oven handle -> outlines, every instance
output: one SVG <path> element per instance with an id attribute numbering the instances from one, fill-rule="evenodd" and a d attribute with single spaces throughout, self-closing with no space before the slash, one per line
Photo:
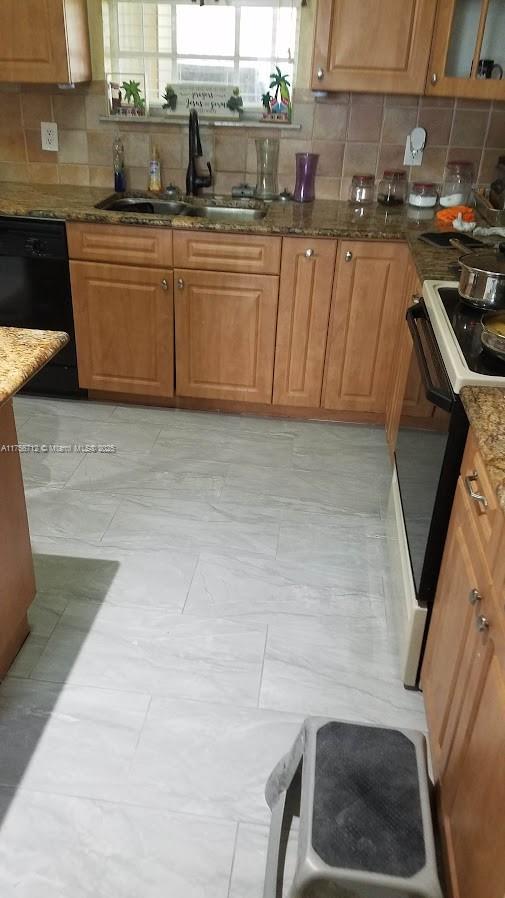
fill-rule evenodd
<path id="1" fill-rule="evenodd" d="M 416 355 L 425 389 L 427 399 L 436 406 L 448 412 L 450 412 L 454 404 L 454 398 L 451 391 L 446 392 L 434 385 L 431 380 L 429 370 L 422 343 L 419 337 L 416 321 L 421 318 L 427 320 L 427 315 L 426 310 L 423 302 L 421 301 L 407 310 L 406 317 L 411 334 Z"/>

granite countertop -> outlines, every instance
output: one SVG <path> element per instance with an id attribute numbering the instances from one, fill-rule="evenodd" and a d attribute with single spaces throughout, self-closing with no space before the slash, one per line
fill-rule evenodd
<path id="1" fill-rule="evenodd" d="M 308 204 L 276 202 L 268 204 L 265 218 L 242 223 L 213 221 L 195 216 L 174 216 L 115 212 L 94 208 L 114 192 L 109 189 L 60 185 L 49 186 L 0 182 L 0 215 L 9 215 L 54 218 L 74 221 L 152 226 L 181 229 L 268 234 L 288 234 L 359 239 L 405 240 L 405 233 L 408 225 L 405 212 L 385 210 L 374 205 L 355 212 L 351 204 L 341 201 L 321 200 Z M 223 204 L 230 204 L 230 198 L 223 198 Z M 246 200 L 243 205 L 259 205 Z M 132 191 L 129 195 L 147 195 Z"/>
<path id="2" fill-rule="evenodd" d="M 24 386 L 68 341 L 68 335 L 62 332 L 39 330 L 34 330 L 12 327 L 0 327 L 0 405 L 2 405 Z"/>
<path id="3" fill-rule="evenodd" d="M 466 413 L 475 436 L 491 482 L 503 511 L 505 512 L 505 389 L 489 387 L 463 387 L 460 394 Z"/>

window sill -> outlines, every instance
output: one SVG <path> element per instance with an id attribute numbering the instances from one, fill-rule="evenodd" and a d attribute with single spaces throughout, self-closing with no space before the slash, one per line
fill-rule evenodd
<path id="1" fill-rule="evenodd" d="M 199 120 L 200 127 L 223 127 L 253 129 L 276 129 L 280 131 L 291 130 L 301 130 L 301 124 L 266 121 L 255 118 L 244 117 L 240 119 L 230 118 L 206 118 L 202 116 Z M 134 125 L 140 126 L 145 125 L 159 124 L 168 126 L 175 125 L 188 125 L 188 115 L 150 115 L 138 117 L 104 115 L 99 117 L 100 122 L 107 123 Z"/>

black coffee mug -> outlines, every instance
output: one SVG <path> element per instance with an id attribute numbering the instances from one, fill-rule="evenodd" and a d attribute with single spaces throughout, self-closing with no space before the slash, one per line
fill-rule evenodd
<path id="1" fill-rule="evenodd" d="M 496 63 L 491 59 L 481 59 L 478 64 L 477 77 L 483 79 L 492 79 L 495 69 L 499 71 L 498 79 L 502 79 L 503 75 L 503 68 L 497 63 Z"/>

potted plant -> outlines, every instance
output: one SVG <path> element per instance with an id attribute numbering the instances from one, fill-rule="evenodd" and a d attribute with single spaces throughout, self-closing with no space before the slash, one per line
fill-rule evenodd
<path id="1" fill-rule="evenodd" d="M 163 110 L 175 112 L 177 107 L 177 94 L 171 85 L 166 84 L 165 91 L 162 95 L 162 99 L 165 101 L 162 105 Z"/>
<path id="2" fill-rule="evenodd" d="M 269 87 L 275 89 L 275 93 L 273 97 L 268 93 L 263 95 L 262 99 L 263 105 L 266 109 L 265 102 L 268 96 L 269 109 L 263 113 L 263 118 L 273 121 L 285 122 L 289 122 L 291 117 L 290 84 L 287 75 L 282 74 L 280 69 L 277 65 L 274 72 L 270 74 L 271 81 Z"/>
<path id="3" fill-rule="evenodd" d="M 126 102 L 127 114 L 140 116 L 145 115 L 145 100 L 141 95 L 141 87 L 140 82 L 133 80 L 123 81 L 121 88 L 123 92 L 123 97 Z"/>
<path id="4" fill-rule="evenodd" d="M 231 95 L 226 104 L 227 108 L 232 112 L 238 112 L 239 117 L 243 114 L 243 100 L 240 95 L 239 88 L 235 86 Z"/>

